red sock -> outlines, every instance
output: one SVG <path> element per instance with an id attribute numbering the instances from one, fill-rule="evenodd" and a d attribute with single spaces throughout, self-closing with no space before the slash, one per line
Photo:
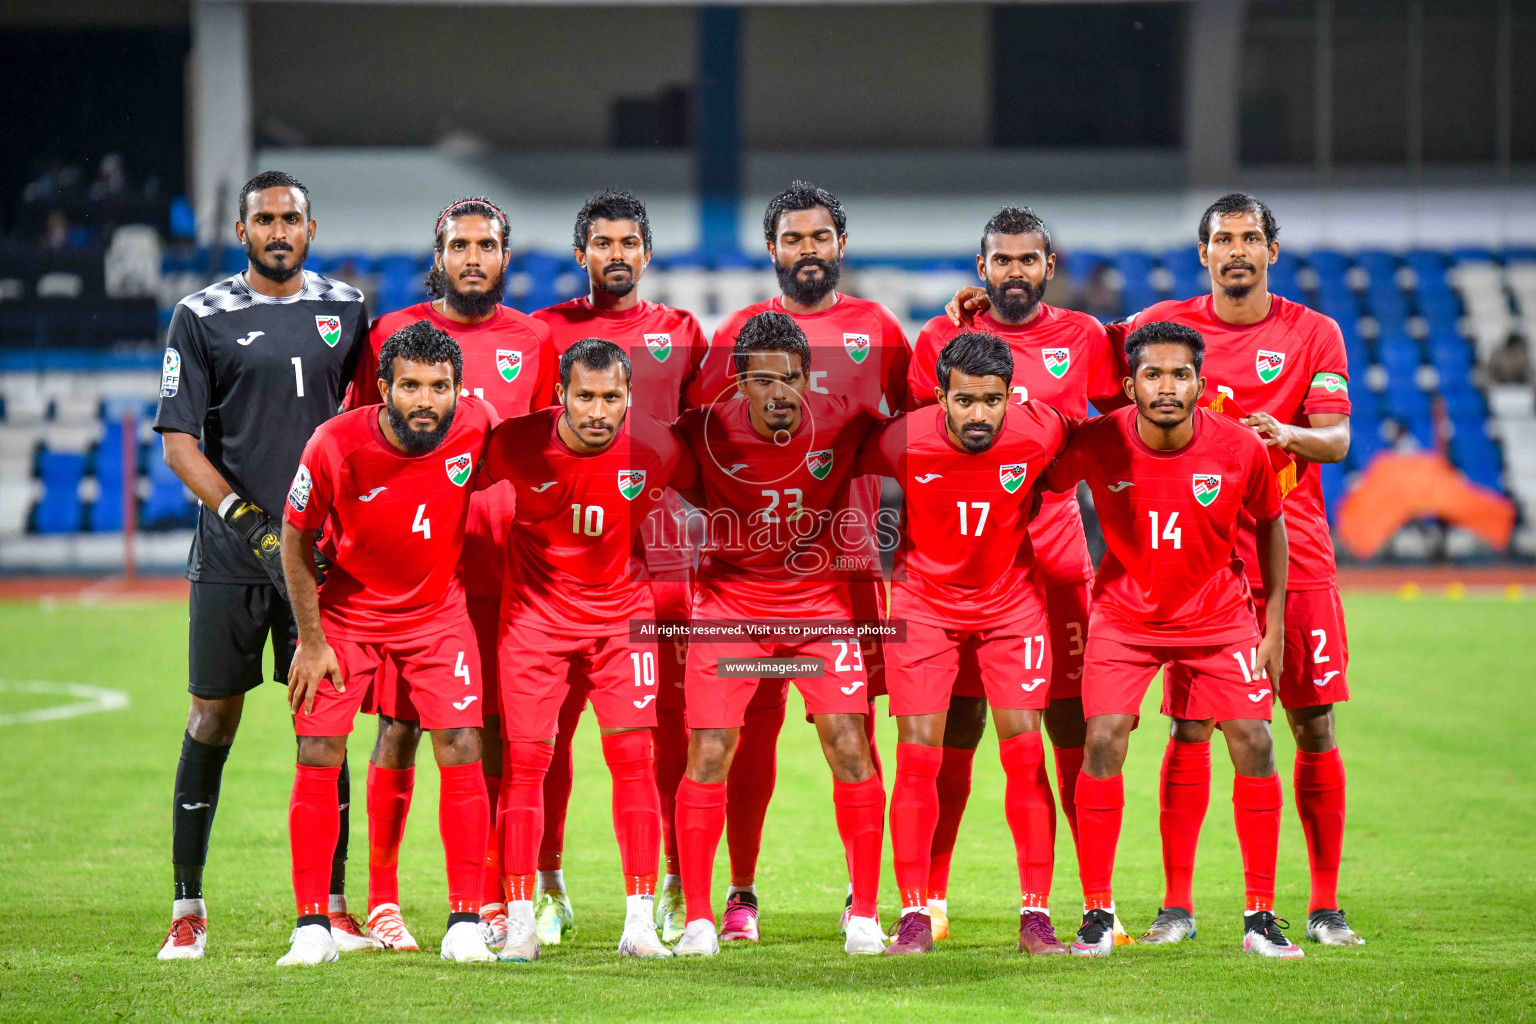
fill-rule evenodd
<path id="1" fill-rule="evenodd" d="M 928 897 L 938 899 L 946 898 L 949 873 L 959 825 L 970 795 L 975 750 L 945 746 L 943 750 L 943 760 L 937 780 L 938 816 L 935 827 L 928 877 Z"/>
<path id="2" fill-rule="evenodd" d="M 504 901 L 503 876 L 500 856 L 502 839 L 498 826 L 503 776 L 483 773 L 487 799 L 488 817 L 487 838 L 482 869 L 481 896 L 481 907 Z"/>
<path id="3" fill-rule="evenodd" d="M 368 767 L 366 797 L 369 826 L 369 879 L 368 908 L 370 912 L 379 905 L 388 903 L 399 904 L 398 857 L 414 786 L 414 767 L 405 769 L 388 769 L 370 763 Z"/>
<path id="4" fill-rule="evenodd" d="M 1233 789 L 1234 818 L 1243 861 L 1246 896 L 1246 911 L 1273 911 L 1278 841 L 1281 817 L 1282 791 L 1278 775 L 1260 778 L 1235 775 Z"/>
<path id="5" fill-rule="evenodd" d="M 717 849 L 726 821 L 727 784 L 723 783 L 704 784 L 696 782 L 685 775 L 679 784 L 676 795 L 676 825 L 687 922 L 699 919 L 715 920 L 711 902 L 712 870 Z"/>
<path id="6" fill-rule="evenodd" d="M 573 686 L 560 710 L 552 759 L 544 779 L 542 836 L 538 853 L 538 870 L 555 870 L 561 867 L 563 853 L 564 831 L 573 781 L 573 737 L 586 703 L 585 691 Z"/>
<path id="7" fill-rule="evenodd" d="M 1165 881 L 1164 907 L 1178 907 L 1193 912 L 1192 882 L 1195 858 L 1200 832 L 1209 803 L 1211 779 L 1210 742 L 1184 742 L 1170 738 L 1162 763 L 1160 782 L 1160 824 Z"/>
<path id="8" fill-rule="evenodd" d="M 903 909 L 926 906 L 929 866 L 939 809 L 937 780 L 944 758 L 943 749 L 914 743 L 897 743 L 897 770 L 890 803 L 890 823 L 896 881 Z"/>
<path id="9" fill-rule="evenodd" d="M 660 803 L 662 837 L 667 873 L 680 876 L 679 858 L 675 822 L 676 790 L 686 767 L 688 739 L 684 713 L 681 709 L 664 709 L 657 712 L 658 725 L 655 736 L 656 780 Z"/>
<path id="10" fill-rule="evenodd" d="M 839 834 L 844 846 L 852 890 L 852 916 L 873 917 L 876 912 L 884 830 L 885 792 L 879 776 L 872 776 L 862 782 L 848 783 L 833 780 L 833 797 Z"/>
<path id="11" fill-rule="evenodd" d="M 530 900 L 534 898 L 541 834 L 544 822 L 543 793 L 545 778 L 555 751 L 551 745 L 525 741 L 508 742 L 505 750 L 503 791 L 506 796 L 506 809 L 503 816 L 505 836 L 502 859 L 507 879 L 508 900 Z"/>
<path id="12" fill-rule="evenodd" d="M 1015 844 L 1023 907 L 1044 909 L 1048 907 L 1054 865 L 1055 809 L 1048 777 L 1044 764 L 1043 736 L 1038 732 L 1025 732 L 1000 742 L 1000 755 L 1006 778 L 1005 813 Z"/>
<path id="13" fill-rule="evenodd" d="M 1345 818 L 1345 774 L 1340 751 L 1336 748 L 1323 753 L 1297 752 L 1294 768 L 1294 797 L 1307 843 L 1311 880 L 1310 912 L 1320 909 L 1336 909 L 1340 906 L 1337 891 Z"/>
<path id="14" fill-rule="evenodd" d="M 655 895 L 660 835 L 660 804 L 655 780 L 651 730 L 643 729 L 601 737 L 604 756 L 612 777 L 612 818 L 621 858 L 621 869 L 625 877 L 627 895 Z"/>
<path id="15" fill-rule="evenodd" d="M 1081 771 L 1085 747 L 1068 747 L 1052 746 L 1056 771 L 1057 787 L 1060 799 L 1061 811 L 1067 822 L 1072 836 L 1074 849 L 1078 847 L 1079 831 L 1075 798 L 1076 780 Z"/>
<path id="16" fill-rule="evenodd" d="M 1107 779 L 1099 779 L 1080 771 L 1075 792 L 1080 832 L 1079 865 L 1086 909 L 1109 909 L 1112 905 L 1112 878 L 1116 849 L 1121 828 L 1124 805 L 1123 776 L 1119 774 Z"/>
<path id="17" fill-rule="evenodd" d="M 871 758 L 876 776 L 883 780 L 883 769 L 876 741 L 876 727 L 877 717 L 875 703 L 871 699 L 865 721 L 865 734 L 869 746 Z"/>
<path id="18" fill-rule="evenodd" d="M 289 824 L 293 884 L 298 916 L 328 914 L 331 863 L 339 833 L 338 777 L 341 767 L 316 767 L 297 765 L 290 801 Z"/>
<path id="19" fill-rule="evenodd" d="M 479 761 L 467 764 L 439 766 L 440 784 L 439 825 L 445 856 L 450 913 L 477 913 L 479 909 L 489 817 L 487 793 Z"/>
<path id="20" fill-rule="evenodd" d="M 767 809 L 775 787 L 777 740 L 785 718 L 785 705 L 747 708 L 734 759 L 727 778 L 726 831 L 733 884 L 745 885 L 753 883 L 762 837 Z"/>

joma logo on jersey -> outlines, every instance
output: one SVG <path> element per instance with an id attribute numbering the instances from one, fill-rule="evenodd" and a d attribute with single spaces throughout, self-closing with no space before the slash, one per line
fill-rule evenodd
<path id="1" fill-rule="evenodd" d="M 1210 506 L 1218 496 L 1221 488 L 1221 476 L 1216 474 L 1193 474 L 1192 486 L 1194 497 L 1203 506 Z"/>
<path id="2" fill-rule="evenodd" d="M 1042 358 L 1046 369 L 1054 378 L 1060 378 L 1068 371 L 1070 364 L 1070 350 L 1066 348 L 1042 349 Z"/>
<path id="3" fill-rule="evenodd" d="M 870 350 L 870 339 L 868 334 L 844 333 L 843 338 L 845 349 L 854 363 L 860 364 L 865 360 Z"/>
<path id="4" fill-rule="evenodd" d="M 822 480 L 826 479 L 832 467 L 834 459 L 834 454 L 832 450 L 821 450 L 808 453 L 804 459 L 808 470 L 815 479 Z"/>
<path id="5" fill-rule="evenodd" d="M 618 488 L 621 495 L 628 500 L 632 500 L 640 495 L 644 489 L 646 474 L 644 470 L 630 469 L 618 471 Z"/>
<path id="6" fill-rule="evenodd" d="M 469 452 L 445 459 L 445 467 L 449 480 L 457 486 L 464 486 L 471 476 L 472 472 L 472 456 Z"/>
<path id="7" fill-rule="evenodd" d="M 312 479 L 309 471 L 305 465 L 301 463 L 298 468 L 291 484 L 288 500 L 291 507 L 298 512 L 303 512 L 307 506 L 312 490 Z"/>
<path id="8" fill-rule="evenodd" d="M 1254 364 L 1261 382 L 1268 383 L 1274 380 L 1282 370 L 1286 358 L 1284 353 L 1264 350 L 1258 350 Z"/>
<path id="9" fill-rule="evenodd" d="M 339 317 L 328 315 L 316 315 L 315 319 L 317 330 L 321 338 L 328 346 L 333 347 L 339 342 L 341 330 L 341 321 Z"/>
<path id="10" fill-rule="evenodd" d="M 496 354 L 496 367 L 499 374 L 505 382 L 510 383 L 518 377 L 521 371 L 523 362 L 521 351 L 497 349 Z"/>
<path id="11" fill-rule="evenodd" d="M 645 343 L 650 354 L 659 362 L 664 362 L 670 355 L 672 348 L 669 333 L 654 333 L 643 335 Z"/>
<path id="12" fill-rule="evenodd" d="M 1006 492 L 1014 493 L 1020 488 L 1027 478 L 1027 464 L 1012 464 L 999 466 L 999 477 L 1001 485 Z"/>

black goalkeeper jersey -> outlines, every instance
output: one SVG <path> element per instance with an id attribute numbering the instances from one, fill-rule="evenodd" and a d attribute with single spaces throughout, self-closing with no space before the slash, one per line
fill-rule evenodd
<path id="1" fill-rule="evenodd" d="M 257 503 L 278 521 L 305 445 L 317 426 L 336 414 L 358 358 L 367 353 L 368 320 L 360 290 L 303 270 L 303 289 L 293 297 L 273 298 L 251 291 L 242 272 L 185 298 L 175 307 L 162 368 L 161 395 L 154 427 L 157 432 L 178 431 L 199 438 L 203 452 L 238 495 Z M 241 537 L 211 509 L 200 506 L 197 529 L 188 558 L 187 577 L 196 582 L 255 584 L 270 582 Z"/>

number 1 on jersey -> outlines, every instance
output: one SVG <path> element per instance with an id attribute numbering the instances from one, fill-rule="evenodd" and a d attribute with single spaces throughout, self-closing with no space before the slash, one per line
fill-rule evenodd
<path id="1" fill-rule="evenodd" d="M 297 397 L 303 398 L 305 394 L 301 357 L 296 356 L 291 358 L 291 362 L 294 367 Z"/>

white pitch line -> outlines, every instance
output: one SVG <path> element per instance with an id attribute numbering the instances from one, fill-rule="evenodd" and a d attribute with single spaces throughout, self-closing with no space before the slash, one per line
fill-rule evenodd
<path id="1" fill-rule="evenodd" d="M 0 726 L 23 724 L 61 720 L 93 713 L 120 710 L 127 707 L 131 701 L 123 691 L 76 683 L 34 680 L 12 682 L 0 680 L 0 693 L 8 692 L 55 695 L 75 698 L 75 702 L 16 713 L 0 713 Z"/>

